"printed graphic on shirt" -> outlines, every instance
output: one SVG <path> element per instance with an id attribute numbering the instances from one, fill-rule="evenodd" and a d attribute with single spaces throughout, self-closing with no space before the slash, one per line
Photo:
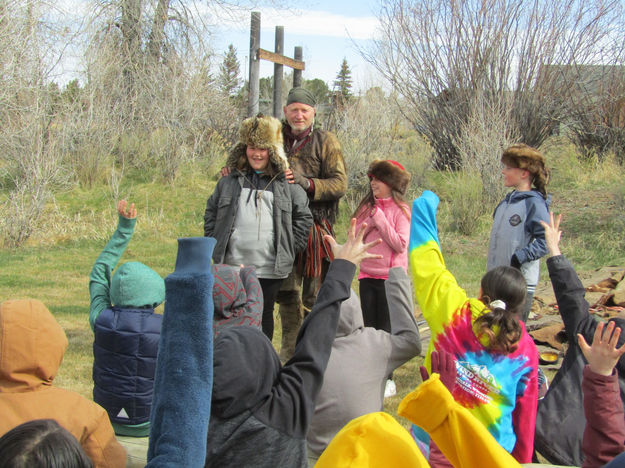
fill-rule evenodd
<path id="1" fill-rule="evenodd" d="M 476 364 L 466 361 L 456 361 L 457 377 L 456 383 L 462 390 L 472 396 L 477 400 L 485 404 L 490 404 L 493 400 L 495 395 L 500 395 L 499 385 L 495 377 L 490 372 L 486 366 Z"/>
<path id="2" fill-rule="evenodd" d="M 468 410 L 479 420 L 483 422 L 491 434 L 509 451 L 514 447 L 516 437 L 512 430 L 512 413 L 518 397 L 524 393 L 529 374 L 529 360 L 517 350 L 513 353 L 506 355 L 488 352 L 475 336 L 472 327 L 472 313 L 468 300 L 453 315 L 450 321 L 444 325 L 442 330 L 434 339 L 434 349 L 444 350 L 454 355 L 457 361 L 457 384 L 453 392 L 454 399 Z"/>

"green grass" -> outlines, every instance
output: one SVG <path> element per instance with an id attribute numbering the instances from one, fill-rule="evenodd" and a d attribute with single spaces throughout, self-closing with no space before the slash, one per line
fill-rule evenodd
<path id="1" fill-rule="evenodd" d="M 69 337 L 69 347 L 56 382 L 59 386 L 74 390 L 91 398 L 92 334 L 88 324 L 88 276 L 93 263 L 116 226 L 114 190 L 104 181 L 89 188 L 76 188 L 56 195 L 55 200 L 46 207 L 40 230 L 22 247 L 16 250 L 0 249 L 0 299 L 32 297 L 42 300 L 57 318 Z M 625 170 L 610 160 L 582 164 L 577 161 L 571 147 L 560 140 L 547 144 L 545 152 L 554 174 L 549 190 L 553 195 L 553 209 L 564 214 L 562 248 L 581 272 L 607 265 L 625 265 L 625 218 L 623 214 L 625 207 Z M 135 235 L 121 261 L 137 260 L 146 263 L 164 277 L 174 270 L 177 237 L 202 236 L 204 204 L 214 188 L 219 162 L 205 162 L 202 166 L 190 165 L 182 168 L 175 185 L 169 185 L 147 172 L 128 172 L 119 188 L 120 196 L 135 202 L 138 208 L 138 220 Z M 470 295 L 476 295 L 485 268 L 492 207 L 485 207 L 472 235 L 463 235 L 454 230 L 454 202 L 457 191 L 450 183 L 450 178 L 426 169 L 412 180 L 420 182 L 409 190 L 412 195 L 417 195 L 426 187 L 442 195 L 439 213 L 440 239 L 447 266 Z M 423 358 L 415 358 L 394 373 L 399 396 L 386 400 L 385 408 L 394 415 L 400 400 L 420 382 L 418 367 Z M 343 205 L 335 228 L 339 242 L 344 240 L 351 209 Z M 279 344 L 280 330 L 277 318 L 275 345 Z M 547 276 L 542 267 L 543 280 Z"/>

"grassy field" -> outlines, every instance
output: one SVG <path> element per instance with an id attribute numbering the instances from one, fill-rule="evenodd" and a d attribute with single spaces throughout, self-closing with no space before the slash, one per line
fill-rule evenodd
<path id="1" fill-rule="evenodd" d="M 93 263 L 116 226 L 115 194 L 135 202 L 139 210 L 136 233 L 121 261 L 143 261 L 164 277 L 174 270 L 177 237 L 202 236 L 204 205 L 216 182 L 216 173 L 221 161 L 210 164 L 188 166 L 184 169 L 174 186 L 152 179 L 149 173 L 128 173 L 120 186 L 113 188 L 104 181 L 88 189 L 78 188 L 57 195 L 54 202 L 47 205 L 42 229 L 18 250 L 0 250 L 0 299 L 32 297 L 42 300 L 57 318 L 67 333 L 70 345 L 55 383 L 59 386 L 77 391 L 91 398 L 92 334 L 88 325 L 88 276 Z M 587 271 L 606 265 L 625 265 L 625 198 L 624 169 L 611 161 L 579 163 L 571 147 L 561 141 L 552 141 L 543 148 L 554 173 L 549 189 L 553 196 L 553 210 L 564 214 L 562 251 L 572 259 L 579 271 Z M 477 220 L 478 228 L 471 236 L 460 235 L 452 229 L 454 222 L 453 208 L 459 187 L 449 186 L 449 179 L 431 171 L 416 177 L 424 185 L 411 188 L 411 195 L 417 195 L 425 187 L 442 195 L 439 216 L 441 245 L 449 268 L 469 294 L 476 294 L 485 265 L 492 206 Z M 422 358 L 416 358 L 395 373 L 399 396 L 387 400 L 386 409 L 393 413 L 402 398 L 420 382 L 417 368 Z M 343 204 L 336 228 L 338 240 L 344 239 L 350 208 Z M 277 323 L 275 343 L 279 343 L 279 327 Z"/>

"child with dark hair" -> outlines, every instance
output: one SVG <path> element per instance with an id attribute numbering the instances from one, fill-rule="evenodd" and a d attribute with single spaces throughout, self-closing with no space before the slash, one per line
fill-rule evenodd
<path id="1" fill-rule="evenodd" d="M 93 464 L 73 435 L 52 419 L 37 419 L 19 425 L 0 437 L 0 468 L 92 468 Z"/>
<path id="2" fill-rule="evenodd" d="M 150 426 L 149 419 L 153 393 L 154 377 L 162 320 L 162 314 L 155 314 L 154 309 L 165 300 L 165 288 L 163 279 L 152 269 L 140 262 L 125 262 L 112 274 L 132 237 L 136 221 L 137 211 L 133 203 L 129 205 L 125 200 L 120 200 L 117 207 L 119 216 L 118 227 L 93 266 L 89 278 L 90 306 L 89 321 L 94 333 L 93 396 L 95 401 L 107 411 L 116 433 L 125 436 L 144 437 L 149 434 Z"/>
<path id="3" fill-rule="evenodd" d="M 56 387 L 53 382 L 62 361 L 68 342 L 65 333 L 54 317 L 41 301 L 31 300 L 10 300 L 0 303 L 0 436 L 24 422 L 36 419 L 54 419 L 75 437 L 97 468 L 117 468 L 126 464 L 125 449 L 117 442 L 106 411 L 99 405 L 74 392 Z"/>
<path id="4" fill-rule="evenodd" d="M 410 228 L 410 213 L 408 204 L 404 198 L 411 176 L 399 162 L 392 160 L 374 160 L 370 165 L 367 172 L 370 187 L 352 216 L 357 219 L 357 225 L 367 223 L 364 241 L 383 240 L 373 250 L 382 256 L 378 259 L 369 259 L 362 262 L 358 276 L 360 287 L 360 300 L 365 327 L 370 327 L 390 333 L 391 329 L 389 310 L 385 290 L 385 281 L 389 276 L 390 268 L 400 267 L 407 271 L 408 264 L 407 251 Z M 385 387 L 385 397 L 395 396 L 397 388 L 390 374 Z"/>
<path id="5" fill-rule="evenodd" d="M 490 237 L 487 266 L 488 270 L 504 265 L 519 268 L 522 272 L 527 284 L 527 293 L 524 307 L 520 312 L 521 321 L 526 322 L 530 311 L 536 286 L 539 278 L 539 259 L 547 253 L 543 228 L 540 222 L 547 221 L 550 198 L 545 190 L 551 174 L 545 165 L 545 157 L 534 148 L 523 144 L 517 144 L 511 146 L 504 151 L 501 158 L 505 186 L 514 189 L 497 206 L 493 215 L 493 224 Z"/>
<path id="6" fill-rule="evenodd" d="M 305 247 L 313 220 L 308 205 L 308 198 L 304 190 L 297 184 L 289 184 L 284 173 L 289 166 L 284 151 L 280 121 L 272 117 L 260 115 L 243 120 L 239 133 L 239 141 L 231 150 L 226 164 L 229 174 L 219 180 L 213 193 L 207 201 L 204 219 L 204 235 L 214 237 L 217 241 L 213 254 L 215 264 L 242 265 L 254 266 L 262 288 L 263 302 L 262 329 L 269 339 L 273 339 L 274 325 L 273 314 L 276 297 L 284 280 L 291 272 L 296 254 Z"/>
<path id="7" fill-rule="evenodd" d="M 366 252 L 378 242 L 363 244 L 363 230 L 355 231 L 355 220 L 352 220 L 347 241 L 340 247 L 329 235 L 324 239 L 332 246 L 334 257 L 311 312 L 304 321 L 299 333 L 293 357 L 283 367 L 270 341 L 257 326 L 232 326 L 219 329 L 214 344 L 213 360 L 214 366 L 210 421 L 207 440 L 206 467 L 242 466 L 269 467 L 306 467 L 306 434 L 311 421 L 336 332 L 342 302 L 349 297 L 351 282 L 356 269 L 362 259 L 375 256 Z M 202 421 L 197 421 L 198 431 L 202 426 Z"/>
<path id="8" fill-rule="evenodd" d="M 550 214 L 550 223 L 543 223 L 545 237 L 550 256 L 546 262 L 558 306 L 568 340 L 568 347 L 559 370 L 556 374 L 544 399 L 539 402 L 536 424 L 535 449 L 551 463 L 562 465 L 585 466 L 587 462 L 592 462 L 594 466 L 600 466 L 610 460 L 611 456 L 606 456 L 598 450 L 603 443 L 610 444 L 611 439 L 594 438 L 593 447 L 585 446 L 584 427 L 588 431 L 606 421 L 605 416 L 588 423 L 583 409 L 589 405 L 600 405 L 611 411 L 621 411 L 625 400 L 625 359 L 621 357 L 614 363 L 615 372 L 609 376 L 593 376 L 582 346 L 578 342 L 580 335 L 586 343 L 593 341 L 598 328 L 605 326 L 589 313 L 589 305 L 585 298 L 585 289 L 569 260 L 562 255 L 559 247 L 561 217 Z M 622 330 L 625 326 L 625 320 L 619 317 L 608 320 L 609 329 Z M 587 385 L 592 382 L 601 383 L 604 394 L 594 392 L 587 395 Z M 625 333 L 611 335 L 616 338 L 615 346 L 621 348 L 625 342 Z M 621 404 L 616 404 L 610 399 L 615 393 L 620 396 Z M 588 459 L 588 449 L 598 454 Z M 611 401 L 603 404 L 604 399 Z"/>
<path id="9" fill-rule="evenodd" d="M 426 191 L 413 204 L 409 250 L 409 257 L 416 298 L 432 332 L 424 365 L 429 369 L 431 352 L 435 350 L 450 353 L 457 362 L 457 382 L 452 393 L 455 400 L 470 411 L 489 431 L 504 449 L 511 453 L 519 463 L 531 462 L 533 452 L 534 422 L 536 417 L 538 353 L 535 344 L 517 317 L 525 298 L 525 280 L 516 268 L 503 266 L 490 271 L 482 278 L 480 291 L 477 298 L 469 298 L 446 267 L 442 255 L 437 233 L 436 212 L 439 200 L 433 192 Z M 434 445 L 430 457 L 431 466 L 448 466 Z"/>

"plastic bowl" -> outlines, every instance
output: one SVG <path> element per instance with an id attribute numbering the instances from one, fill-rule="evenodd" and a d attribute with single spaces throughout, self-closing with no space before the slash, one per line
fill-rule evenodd
<path id="1" fill-rule="evenodd" d="M 559 356 L 557 352 L 545 351 L 547 352 L 543 352 L 539 353 L 539 360 L 540 364 L 547 365 L 552 365 L 557 363 L 559 358 Z"/>

